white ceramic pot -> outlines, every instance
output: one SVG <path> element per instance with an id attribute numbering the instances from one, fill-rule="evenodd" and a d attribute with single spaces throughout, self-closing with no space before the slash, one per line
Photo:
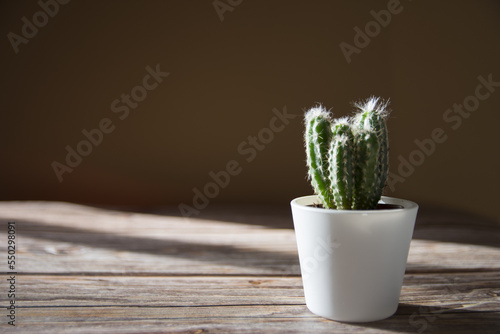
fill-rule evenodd
<path id="1" fill-rule="evenodd" d="M 384 319 L 394 314 L 397 309 L 411 240 L 418 208 L 418 204 L 405 200 L 382 196 L 381 203 L 399 205 L 403 208 L 376 210 L 332 210 L 309 206 L 320 202 L 314 195 L 294 199 L 291 204 L 294 225 L 297 242 L 306 303 L 309 310 L 317 315 L 334 320 L 348 322 L 368 322 Z"/>

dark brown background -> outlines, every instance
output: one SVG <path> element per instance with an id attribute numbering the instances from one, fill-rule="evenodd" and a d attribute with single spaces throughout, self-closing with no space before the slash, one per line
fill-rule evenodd
<path id="1" fill-rule="evenodd" d="M 174 205 L 192 202 L 194 187 L 201 188 L 210 180 L 208 172 L 221 170 L 232 159 L 241 163 L 242 170 L 210 203 L 280 203 L 287 206 L 291 198 L 311 193 L 305 174 L 301 119 L 304 109 L 320 101 L 338 116 L 351 114 L 350 102 L 374 94 L 391 99 L 393 112 L 390 119 L 391 171 L 397 172 L 399 156 L 407 158 L 415 148 L 414 140 L 428 138 L 434 128 L 442 128 L 449 138 L 403 183 L 397 183 L 395 192 L 387 191 L 388 195 L 459 209 L 498 219 L 499 163 L 498 135 L 500 88 L 495 92 L 455 131 L 443 121 L 444 111 L 473 93 L 480 75 L 500 81 L 500 6 L 498 1 L 401 1 L 402 11 L 348 64 L 339 47 L 340 42 L 353 43 L 355 25 L 362 28 L 373 19 L 369 11 L 387 9 L 387 1 L 244 1 L 220 20 L 211 1 L 73 1 L 59 7 L 59 12 L 26 44 L 21 44 L 16 55 L 7 37 L 8 32 L 21 33 L 23 15 L 30 19 L 41 7 L 35 2 L 3 1 L 0 5 L 0 21 L 3 37 L 1 57 L 1 162 L 0 166 L 1 200 L 59 200 L 99 204 L 138 205 Z M 51 166 L 52 161 L 64 162 L 66 145 L 75 146 L 83 137 L 81 130 L 95 128 L 104 117 L 112 119 L 117 128 L 60 183 Z M 171 74 L 122 122 L 109 108 L 112 101 L 142 82 L 146 66 L 156 66 Z M 282 110 L 284 105 L 291 114 L 299 115 L 248 164 L 238 151 L 238 145 L 267 126 L 275 108 Z"/>

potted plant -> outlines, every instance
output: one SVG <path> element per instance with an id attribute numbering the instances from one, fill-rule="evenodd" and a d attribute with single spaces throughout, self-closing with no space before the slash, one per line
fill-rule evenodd
<path id="1" fill-rule="evenodd" d="M 384 319 L 394 314 L 397 309 L 411 240 L 418 208 L 418 204 L 405 200 L 382 196 L 388 173 L 387 103 L 377 98 L 373 97 L 363 102 L 354 104 L 358 112 L 352 117 L 333 120 L 328 112 L 320 105 L 307 111 L 305 115 L 305 138 L 308 172 L 315 194 L 292 200 L 291 205 L 306 303 L 309 310 L 316 314 L 333 320 L 349 322 L 366 322 Z"/>

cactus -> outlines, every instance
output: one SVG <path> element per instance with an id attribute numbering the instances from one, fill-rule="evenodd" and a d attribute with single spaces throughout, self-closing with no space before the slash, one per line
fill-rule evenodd
<path id="1" fill-rule="evenodd" d="M 356 137 L 356 156 L 355 179 L 353 201 L 353 208 L 362 209 L 370 209 L 375 207 L 381 196 L 376 197 L 376 195 L 380 190 L 378 189 L 380 176 L 378 172 L 378 158 L 380 145 L 376 136 L 374 133 L 363 130 L 364 131 L 359 131 Z"/>
<path id="2" fill-rule="evenodd" d="M 343 118 L 336 121 L 333 126 L 333 134 L 330 149 L 329 164 L 329 168 L 332 191 L 334 195 L 334 204 L 337 209 L 351 209 L 353 202 L 354 181 L 353 179 L 355 171 L 355 138 L 347 118 Z"/>
<path id="3" fill-rule="evenodd" d="M 373 146 L 372 150 L 378 151 L 376 164 L 373 171 L 369 171 L 364 175 L 371 174 L 375 176 L 371 187 L 372 191 L 370 194 L 360 195 L 361 198 L 365 197 L 369 207 L 376 207 L 386 183 L 388 172 L 388 144 L 386 120 L 388 115 L 387 106 L 388 102 L 379 102 L 379 98 L 371 98 L 363 103 L 356 103 L 355 105 L 359 111 L 354 120 L 354 125 L 361 135 L 364 131 L 374 135 L 379 148 L 375 149 Z M 370 185 L 364 184 L 367 188 Z"/>
<path id="4" fill-rule="evenodd" d="M 332 208 L 332 200 L 333 196 L 331 190 L 331 185 L 328 176 L 328 156 L 330 147 L 330 143 L 332 135 L 331 130 L 331 122 L 329 114 L 321 105 L 311 109 L 307 112 L 305 117 L 306 127 L 305 137 L 306 145 L 307 164 L 309 167 L 309 172 L 308 174 L 315 192 L 321 201 L 324 207 L 328 208 Z"/>
<path id="5" fill-rule="evenodd" d="M 310 109 L 305 116 L 306 128 L 305 135 L 307 162 L 309 170 L 308 174 L 315 192 L 325 208 L 344 210 L 359 210 L 374 209 L 379 201 L 387 179 L 388 167 L 388 148 L 387 129 L 385 121 L 388 115 L 386 102 L 381 101 L 377 98 L 373 97 L 364 102 L 354 104 L 358 111 L 354 118 L 342 118 L 332 122 L 330 115 L 321 105 Z"/>

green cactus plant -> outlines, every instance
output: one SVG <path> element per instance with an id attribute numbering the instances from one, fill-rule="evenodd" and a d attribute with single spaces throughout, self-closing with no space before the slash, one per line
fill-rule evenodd
<path id="1" fill-rule="evenodd" d="M 373 97 L 363 102 L 354 104 L 358 112 L 351 118 L 342 118 L 332 121 L 330 114 L 320 105 L 312 108 L 306 112 L 305 117 L 306 130 L 305 135 L 306 152 L 309 178 L 316 194 L 325 208 L 344 210 L 364 210 L 375 209 L 380 199 L 387 179 L 388 167 L 388 145 L 386 119 L 388 115 L 387 102 L 382 101 L 378 98 Z"/>
<path id="2" fill-rule="evenodd" d="M 320 106 L 309 110 L 305 115 L 306 129 L 305 138 L 306 136 L 306 145 L 307 163 L 309 167 L 309 177 L 315 192 L 324 206 L 331 209 L 333 195 L 331 190 L 331 186 L 328 169 L 328 159 L 332 135 L 330 114 Z"/>

